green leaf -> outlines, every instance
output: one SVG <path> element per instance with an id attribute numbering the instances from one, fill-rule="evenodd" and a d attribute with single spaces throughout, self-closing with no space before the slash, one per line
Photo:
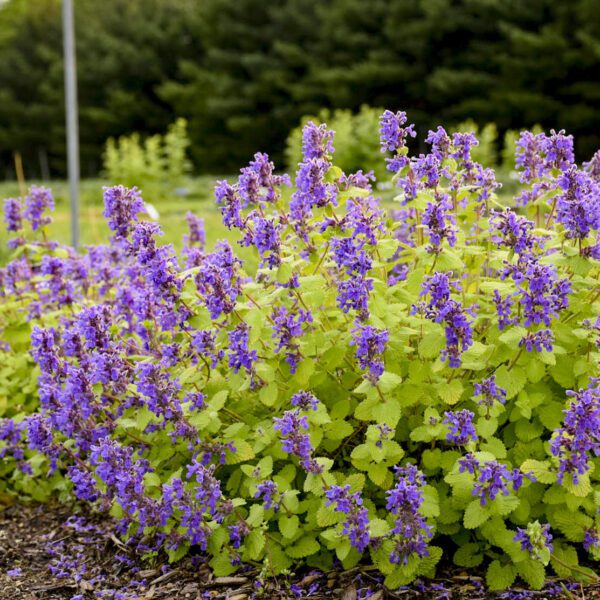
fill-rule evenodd
<path id="1" fill-rule="evenodd" d="M 338 517 L 335 510 L 333 506 L 326 506 L 324 502 L 317 511 L 316 516 L 317 525 L 322 528 L 328 527 L 337 523 L 338 521 Z"/>
<path id="2" fill-rule="evenodd" d="M 483 555 L 478 544 L 474 543 L 468 543 L 461 546 L 454 554 L 453 560 L 456 565 L 466 567 L 474 567 L 480 565 L 483 560 Z"/>
<path id="3" fill-rule="evenodd" d="M 391 474 L 388 470 L 385 464 L 380 463 L 378 464 L 374 464 L 370 466 L 367 473 L 369 477 L 377 486 L 386 488 L 389 487 L 384 485 L 389 478 L 389 484 L 391 484 Z"/>
<path id="4" fill-rule="evenodd" d="M 384 393 L 390 392 L 399 386 L 402 382 L 402 377 L 394 373 L 388 371 L 384 371 L 380 377 L 377 384 L 380 390 Z"/>
<path id="5" fill-rule="evenodd" d="M 543 587 L 545 579 L 545 569 L 542 563 L 531 558 L 526 558 L 525 560 L 521 561 L 516 565 L 518 573 L 528 584 L 532 588 L 538 590 Z"/>
<path id="6" fill-rule="evenodd" d="M 234 438 L 232 441 L 236 452 L 227 451 L 227 464 L 235 464 L 253 459 L 255 455 L 251 445 L 246 440 L 239 438 Z"/>
<path id="7" fill-rule="evenodd" d="M 514 566 L 510 564 L 502 565 L 498 560 L 494 560 L 489 566 L 486 575 L 486 583 L 491 591 L 506 589 L 512 585 L 516 577 L 516 570 Z"/>
<path id="8" fill-rule="evenodd" d="M 577 551 L 571 546 L 567 544 L 555 543 L 551 558 L 551 566 L 559 577 L 565 578 L 569 578 L 573 576 L 573 571 L 569 567 L 578 567 L 578 558 Z"/>
<path id="9" fill-rule="evenodd" d="M 438 395 L 446 404 L 453 405 L 459 401 L 464 391 L 464 386 L 460 380 L 455 379 L 449 382 L 443 382 L 437 386 Z"/>
<path id="10" fill-rule="evenodd" d="M 437 270 L 441 271 L 450 270 L 461 271 L 464 267 L 464 263 L 462 259 L 456 253 L 451 250 L 444 248 L 437 258 L 437 262 L 436 266 Z"/>
<path id="11" fill-rule="evenodd" d="M 445 336 L 440 329 L 427 334 L 422 339 L 419 344 L 419 354 L 421 358 L 430 359 L 439 357 L 441 351 L 445 348 L 446 342 Z"/>
<path id="12" fill-rule="evenodd" d="M 277 401 L 278 397 L 279 385 L 275 382 L 271 382 L 266 386 L 262 388 L 259 393 L 259 398 L 262 403 L 266 406 L 270 407 L 275 405 Z"/>
<path id="13" fill-rule="evenodd" d="M 299 540 L 296 544 L 285 549 L 287 555 L 293 558 L 303 558 L 312 555 L 319 551 L 320 545 L 314 537 L 310 536 L 305 536 Z"/>
<path id="14" fill-rule="evenodd" d="M 466 508 L 463 521 L 464 525 L 467 529 L 474 529 L 485 523 L 490 516 L 490 513 L 485 506 L 481 506 L 479 499 L 473 499 Z"/>
<path id="15" fill-rule="evenodd" d="M 524 387 L 527 381 L 527 377 L 523 368 L 516 366 L 509 370 L 506 365 L 503 365 L 495 371 L 497 386 L 506 390 L 506 395 L 507 399 L 510 399 L 517 395 Z"/>
<path id="16" fill-rule="evenodd" d="M 297 515 L 287 516 L 283 515 L 279 517 L 278 523 L 279 529 L 281 533 L 284 537 L 288 539 L 292 539 L 296 534 L 299 528 L 300 523 L 299 519 Z"/>
<path id="17" fill-rule="evenodd" d="M 227 576 L 233 573 L 237 570 L 237 566 L 231 565 L 231 559 L 230 555 L 226 552 L 222 552 L 215 556 L 210 560 L 209 564 L 215 576 L 220 577 Z"/>
<path id="18" fill-rule="evenodd" d="M 246 537 L 244 541 L 244 546 L 248 553 L 249 558 L 253 560 L 259 560 L 262 556 L 265 546 L 265 533 L 259 529 L 253 529 Z"/>
<path id="19" fill-rule="evenodd" d="M 540 461 L 533 459 L 528 459 L 522 463 L 520 469 L 523 474 L 532 473 L 535 478 L 539 483 L 550 484 L 556 482 L 557 477 L 556 473 L 551 471 L 547 461 Z"/>
<path id="20" fill-rule="evenodd" d="M 190 547 L 188 542 L 183 542 L 181 545 L 174 549 L 168 549 L 166 550 L 169 562 L 169 563 L 173 563 L 178 561 L 182 559 L 188 552 Z"/>
<path id="21" fill-rule="evenodd" d="M 390 526 L 385 520 L 381 519 L 372 519 L 369 523 L 369 530 L 371 537 L 382 537 L 386 535 L 390 530 Z"/>

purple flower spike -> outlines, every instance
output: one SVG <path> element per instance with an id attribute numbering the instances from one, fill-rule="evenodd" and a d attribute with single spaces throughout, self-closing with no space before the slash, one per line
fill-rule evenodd
<path id="1" fill-rule="evenodd" d="M 478 439 L 473 422 L 474 415 L 471 411 L 465 410 L 454 412 L 445 412 L 445 417 L 443 422 L 449 426 L 450 430 L 446 437 L 447 441 L 457 445 L 467 445 L 471 440 L 475 441 Z"/>
<path id="2" fill-rule="evenodd" d="M 334 485 L 325 491 L 325 495 L 327 499 L 326 505 L 330 505 L 335 504 L 337 511 L 345 514 L 346 518 L 343 524 L 342 533 L 349 538 L 350 544 L 360 552 L 364 551 L 370 542 L 368 510 L 363 506 L 363 502 L 360 492 L 350 493 L 350 484 L 343 486 Z"/>

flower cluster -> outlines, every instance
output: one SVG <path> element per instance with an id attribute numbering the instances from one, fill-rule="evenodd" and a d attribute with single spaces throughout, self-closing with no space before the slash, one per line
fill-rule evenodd
<path id="1" fill-rule="evenodd" d="M 565 411 L 564 425 L 555 432 L 555 436 L 551 442 L 551 453 L 559 459 L 559 481 L 563 481 L 564 475 L 569 474 L 575 484 L 578 480 L 590 470 L 590 455 L 600 456 L 600 381 L 596 380 L 591 382 L 588 388 L 577 391 L 567 391 L 567 395 L 572 398 L 569 408 Z"/>
<path id="2" fill-rule="evenodd" d="M 375 383 L 383 373 L 384 367 L 382 356 L 389 338 L 389 332 L 386 330 L 379 330 L 373 326 L 359 324 L 353 331 L 353 337 L 350 343 L 356 346 L 356 355 L 359 361 L 361 368 L 368 371 L 366 378 Z"/>
<path id="3" fill-rule="evenodd" d="M 412 464 L 405 467 L 396 468 L 396 486 L 386 493 L 387 500 L 386 509 L 393 515 L 394 524 L 390 534 L 394 542 L 394 547 L 390 556 L 390 561 L 397 564 L 401 563 L 406 564 L 411 556 L 423 557 L 428 555 L 427 543 L 433 536 L 433 531 L 421 514 L 421 509 L 424 501 L 423 488 L 425 481 L 424 475 Z"/>
<path id="4" fill-rule="evenodd" d="M 351 545 L 361 552 L 368 546 L 370 542 L 368 510 L 363 506 L 363 502 L 360 492 L 351 493 L 349 483 L 344 486 L 333 485 L 324 492 L 327 499 L 326 504 L 329 505 L 335 504 L 337 511 L 345 514 L 345 518 L 342 530 L 343 535 L 347 536 Z"/>
<path id="5" fill-rule="evenodd" d="M 473 424 L 473 420 L 474 414 L 470 411 L 465 409 L 460 411 L 454 412 L 449 411 L 444 413 L 444 424 L 449 425 L 449 431 L 446 437 L 446 440 L 456 445 L 466 445 L 471 441 L 477 441 L 478 437 Z"/>
<path id="6" fill-rule="evenodd" d="M 471 494 L 479 498 L 481 506 L 485 506 L 489 501 L 493 501 L 499 493 L 507 497 L 510 492 L 508 486 L 510 483 L 515 493 L 519 490 L 523 483 L 524 476 L 525 477 L 535 482 L 535 478 L 530 474 L 524 474 L 518 469 L 509 470 L 507 466 L 497 461 L 487 461 L 482 463 L 471 453 L 469 453 L 459 460 L 459 472 L 467 472 L 476 476 L 476 481 Z"/>
<path id="7" fill-rule="evenodd" d="M 281 418 L 273 418 L 275 430 L 279 431 L 283 439 L 282 447 L 283 451 L 293 455 L 300 459 L 301 466 L 309 473 L 317 474 L 322 472 L 322 468 L 313 457 L 313 449 L 308 434 L 301 432 L 308 430 L 308 421 L 306 416 L 300 416 L 300 409 L 286 411 Z"/>
<path id="8" fill-rule="evenodd" d="M 528 524 L 527 529 L 518 528 L 517 533 L 513 540 L 520 542 L 522 550 L 529 552 L 533 558 L 541 560 L 547 564 L 549 560 L 549 554 L 553 551 L 552 538 L 549 524 L 540 524 L 538 520 Z"/>
<path id="9" fill-rule="evenodd" d="M 443 324 L 446 337 L 446 347 L 441 356 L 442 360 L 448 359 L 449 366 L 456 368 L 461 366 L 460 354 L 471 346 L 473 341 L 472 322 L 468 317 L 473 315 L 473 307 L 465 309 L 462 304 L 450 297 L 452 290 L 460 291 L 460 283 L 451 280 L 445 273 L 437 272 L 433 276 L 425 277 L 419 297 L 430 296 L 429 302 L 420 302 L 414 305 L 411 310 L 412 314 L 421 313 L 434 322 Z"/>
<path id="10" fill-rule="evenodd" d="M 285 307 L 281 306 L 274 310 L 272 317 L 274 331 L 272 337 L 276 339 L 277 343 L 276 352 L 285 351 L 286 362 L 290 365 L 290 372 L 293 374 L 296 370 L 301 357 L 299 350 L 299 345 L 296 340 L 303 335 L 304 330 L 303 325 L 313 323 L 312 313 L 299 308 L 296 314 L 287 310 Z"/>

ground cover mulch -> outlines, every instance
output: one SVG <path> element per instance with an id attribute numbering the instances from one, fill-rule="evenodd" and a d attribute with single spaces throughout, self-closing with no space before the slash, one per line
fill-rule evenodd
<path id="1" fill-rule="evenodd" d="M 516 589 L 501 593 L 486 593 L 482 578 L 449 566 L 442 570 L 442 577 L 434 581 L 417 582 L 409 587 L 393 591 L 383 588 L 375 572 L 359 568 L 348 571 L 317 572 L 309 571 L 271 580 L 257 587 L 258 570 L 250 567 L 231 577 L 213 577 L 204 556 L 189 557 L 173 565 L 158 558 L 155 565 L 143 562 L 113 534 L 114 523 L 102 516 L 79 511 L 76 507 L 56 505 L 15 505 L 0 509 L 0 600 L 85 600 L 93 598 L 151 600 L 181 599 L 192 600 L 249 600 L 253 598 L 339 598 L 343 600 L 429 599 L 474 600 L 493 598 L 515 600 L 555 598 L 573 598 L 579 600 L 600 600 L 600 584 L 586 587 L 567 583 L 570 592 L 565 592 L 559 581 L 551 581 L 543 591 Z"/>

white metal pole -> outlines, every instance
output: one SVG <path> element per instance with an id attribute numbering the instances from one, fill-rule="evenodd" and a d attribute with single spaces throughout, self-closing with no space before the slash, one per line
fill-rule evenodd
<path id="1" fill-rule="evenodd" d="M 78 193 L 80 173 L 77 97 L 77 83 L 75 53 L 73 4 L 73 0 L 63 0 L 63 38 L 64 54 L 65 100 L 69 188 L 70 194 L 71 220 L 71 243 L 76 249 L 79 245 L 79 202 Z"/>

